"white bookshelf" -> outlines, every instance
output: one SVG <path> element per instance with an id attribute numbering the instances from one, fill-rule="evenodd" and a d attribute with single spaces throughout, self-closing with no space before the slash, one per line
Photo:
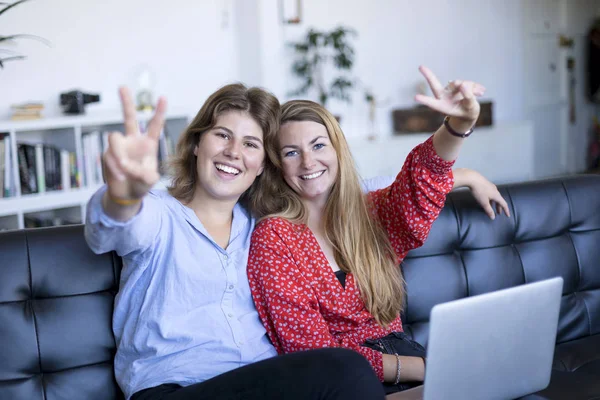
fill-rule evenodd
<path id="1" fill-rule="evenodd" d="M 81 187 L 64 190 L 54 190 L 41 193 L 23 194 L 21 188 L 18 164 L 17 145 L 21 143 L 48 145 L 74 153 L 79 165 L 83 165 L 84 159 L 83 138 L 87 133 L 96 132 L 124 131 L 122 113 L 118 112 L 96 113 L 92 115 L 70 116 L 63 116 L 26 121 L 0 121 L 0 134 L 7 134 L 10 139 L 10 150 L 11 155 L 10 166 L 11 179 L 16 183 L 15 192 L 12 197 L 0 197 L 0 230 L 24 229 L 26 216 L 44 215 L 49 218 L 58 217 L 67 218 L 71 221 L 83 222 L 85 218 L 85 207 L 92 194 L 102 185 L 98 183 L 90 183 L 82 170 L 78 171 L 82 176 Z M 191 120 L 192 115 L 183 111 L 171 112 L 166 117 L 165 127 L 173 143 L 176 143 L 180 135 Z M 152 116 L 152 113 L 140 113 L 137 120 L 141 123 L 147 123 Z"/>

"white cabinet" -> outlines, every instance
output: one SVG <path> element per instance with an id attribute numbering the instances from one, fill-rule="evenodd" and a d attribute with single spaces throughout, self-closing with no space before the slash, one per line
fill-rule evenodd
<path id="1" fill-rule="evenodd" d="M 85 207 L 90 197 L 102 184 L 101 173 L 94 178 L 94 169 L 104 146 L 102 139 L 105 132 L 118 131 L 123 132 L 123 117 L 119 112 L 86 116 L 65 116 L 27 121 L 10 121 L 0 122 L 0 139 L 4 138 L 4 144 L 10 144 L 9 148 L 0 158 L 3 162 L 0 171 L 3 175 L 4 187 L 7 177 L 12 184 L 12 190 L 2 192 L 4 196 L 0 197 L 0 230 L 19 229 L 33 225 L 38 221 L 51 224 L 81 223 L 85 217 Z M 191 119 L 187 112 L 170 112 L 166 119 L 165 132 L 166 143 L 173 147 Z M 31 191 L 31 186 L 24 184 L 19 168 L 25 168 L 18 153 L 29 147 L 35 149 L 36 173 L 32 183 L 36 190 Z M 141 112 L 138 116 L 139 124 L 146 124 L 153 114 Z M 48 178 L 47 169 L 53 170 L 54 175 L 50 174 L 50 182 L 40 181 L 41 176 Z M 55 149 L 56 157 L 44 152 L 46 148 Z M 71 158 L 72 163 L 66 162 L 61 157 Z M 69 176 L 68 181 L 60 181 L 66 177 L 65 173 Z M 48 159 L 56 161 L 53 165 Z M 89 157 L 97 153 L 98 157 Z M 5 161 L 8 154 L 10 161 Z"/>

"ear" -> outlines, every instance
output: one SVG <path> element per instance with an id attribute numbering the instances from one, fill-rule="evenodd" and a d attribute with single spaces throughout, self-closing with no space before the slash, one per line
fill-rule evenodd
<path id="1" fill-rule="evenodd" d="M 197 157 L 198 150 L 198 146 L 197 144 L 194 148 L 193 152 L 196 157 Z"/>
<path id="2" fill-rule="evenodd" d="M 259 176 L 263 173 L 264 169 L 264 162 L 263 164 L 258 171 L 256 176 L 258 177 Z"/>

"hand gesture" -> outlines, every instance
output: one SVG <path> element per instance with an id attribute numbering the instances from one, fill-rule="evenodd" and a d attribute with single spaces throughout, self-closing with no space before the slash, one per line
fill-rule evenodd
<path id="1" fill-rule="evenodd" d="M 158 170 L 158 140 L 164 124 L 166 105 L 166 101 L 163 97 L 159 98 L 155 113 L 148 125 L 146 134 L 141 134 L 136 116 L 136 109 L 128 88 L 122 87 L 119 92 L 124 119 L 125 133 L 113 132 L 109 134 L 109 146 L 103 157 L 105 168 L 105 178 L 110 196 L 117 199 L 141 199 L 160 178 Z"/>
<path id="2" fill-rule="evenodd" d="M 446 87 L 442 85 L 433 72 L 426 67 L 420 65 L 419 70 L 428 82 L 434 97 L 417 94 L 415 100 L 420 103 L 427 106 L 432 109 L 448 116 L 457 118 L 472 126 L 476 121 L 479 115 L 480 110 L 480 106 L 476 98 L 482 96 L 485 90 L 483 86 L 475 82 L 458 80 L 450 81 Z"/>

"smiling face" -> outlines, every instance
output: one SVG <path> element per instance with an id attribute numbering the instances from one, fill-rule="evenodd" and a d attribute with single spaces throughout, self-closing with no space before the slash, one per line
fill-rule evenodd
<path id="1" fill-rule="evenodd" d="M 285 181 L 301 198 L 303 202 L 310 202 L 322 207 L 324 206 L 338 175 L 338 156 L 330 140 L 328 132 L 324 125 L 311 121 L 290 121 L 281 126 L 279 134 L 279 146 L 281 163 Z"/>
<path id="2" fill-rule="evenodd" d="M 263 133 L 261 128 L 255 120 L 246 111 L 228 111 L 218 116 L 214 127 L 201 135 L 199 142 L 194 149 L 198 179 L 195 191 L 195 197 L 217 200 L 237 202 L 240 197 L 263 171 L 265 152 L 263 144 Z"/>

